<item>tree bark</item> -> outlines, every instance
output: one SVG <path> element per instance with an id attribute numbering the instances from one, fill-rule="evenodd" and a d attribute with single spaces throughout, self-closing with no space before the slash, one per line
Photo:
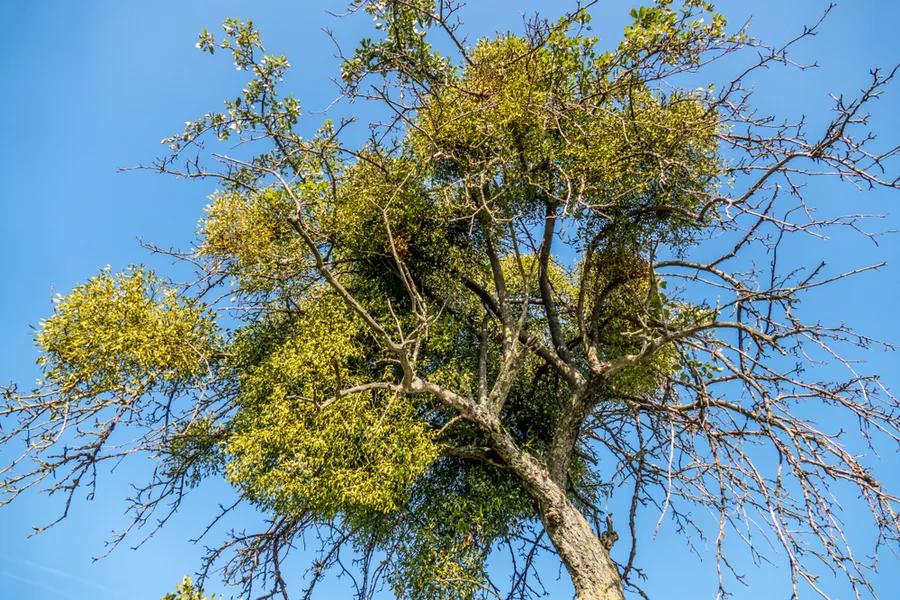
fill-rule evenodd
<path id="1" fill-rule="evenodd" d="M 547 469 L 532 455 L 521 450 L 505 430 L 496 415 L 486 406 L 478 404 L 469 406 L 468 418 L 482 426 L 484 432 L 488 434 L 493 449 L 498 453 L 508 469 L 518 477 L 526 490 L 538 505 L 542 522 L 549 537 L 572 579 L 579 600 L 625 600 L 624 592 L 618 569 L 611 559 L 609 551 L 601 542 L 579 510 L 569 501 L 564 487 L 555 482 Z"/>
<path id="2" fill-rule="evenodd" d="M 546 531 L 572 579 L 579 600 L 624 600 L 624 593 L 619 572 L 611 558 L 608 549 L 604 547 L 583 516 L 557 487 L 548 496 L 548 502 L 539 501 L 542 521 Z"/>

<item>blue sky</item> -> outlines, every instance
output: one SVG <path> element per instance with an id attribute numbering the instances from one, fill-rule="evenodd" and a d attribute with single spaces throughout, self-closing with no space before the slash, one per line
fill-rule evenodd
<path id="1" fill-rule="evenodd" d="M 160 246 L 189 246 L 212 184 L 172 180 L 142 172 L 116 173 L 117 168 L 148 162 L 165 152 L 157 141 L 177 131 L 185 121 L 216 108 L 239 92 L 246 74 L 236 73 L 227 59 L 202 54 L 193 47 L 201 27 L 216 31 L 226 17 L 251 18 L 260 26 L 268 51 L 286 54 L 294 66 L 285 84 L 304 103 L 304 127 L 314 132 L 323 117 L 309 113 L 326 107 L 336 92 L 328 78 L 336 74 L 333 46 L 321 29 L 330 26 L 348 50 L 363 34 L 364 22 L 337 21 L 324 11 L 341 9 L 341 3 L 313 1 L 158 0 L 154 2 L 71 1 L 0 2 L 6 49 L 0 56 L 4 91 L 0 96 L 0 228 L 0 283 L 0 379 L 28 385 L 38 376 L 29 326 L 50 314 L 50 294 L 69 290 L 109 263 L 115 271 L 137 262 L 153 262 L 136 242 L 137 235 Z M 95 501 L 78 501 L 69 519 L 42 535 L 26 540 L 31 525 L 47 523 L 60 508 L 57 499 L 31 494 L 0 510 L 0 597 L 27 600 L 85 599 L 118 600 L 157 599 L 198 566 L 202 548 L 186 541 L 200 532 L 227 488 L 214 484 L 201 489 L 163 531 L 134 553 L 123 547 L 96 564 L 110 532 L 127 526 L 122 499 L 147 468 L 146 459 L 136 459 L 103 476 Z M 761 105 L 789 117 L 823 114 L 828 105 L 827 92 L 851 94 L 865 83 L 869 68 L 900 63 L 900 46 L 894 37 L 900 6 L 883 0 L 846 0 L 836 8 L 819 35 L 791 55 L 800 62 L 819 61 L 820 69 L 803 73 L 777 68 L 759 75 L 756 98 Z M 840 237 L 832 243 L 797 246 L 799 264 L 829 258 L 837 267 L 889 260 L 890 267 L 812 297 L 809 314 L 847 321 L 865 333 L 900 343 L 900 326 L 896 317 L 900 248 L 894 235 L 876 246 L 857 237 Z M 692 558 L 673 532 L 664 529 L 656 543 L 644 543 L 652 599 L 715 598 L 714 561 Z M 828 2 L 813 0 L 741 2 L 732 0 L 717 4 L 734 26 L 753 16 L 751 34 L 774 43 L 794 35 L 823 12 Z M 463 13 L 473 37 L 521 26 L 520 13 L 536 11 L 553 18 L 570 2 L 473 0 Z M 877 227 L 900 230 L 900 194 L 860 193 L 829 185 L 815 190 L 815 203 L 852 212 L 894 213 Z M 739 565 L 751 586 L 735 589 L 737 599 L 788 598 L 784 568 L 757 570 L 748 562 Z M 604 42 L 616 43 L 632 3 L 608 0 L 594 8 L 594 29 Z M 893 89 L 876 106 L 875 128 L 886 138 L 900 138 L 900 89 Z M 868 370 L 884 373 L 887 384 L 900 391 L 900 373 L 893 354 L 870 355 Z M 879 582 L 886 598 L 900 586 L 900 562 L 886 553 Z M 552 567 L 544 579 L 556 598 L 569 597 L 568 584 Z M 900 458 L 888 448 L 878 471 L 889 478 L 900 470 Z M 866 528 L 852 513 L 847 519 L 849 529 Z M 658 515 L 648 515 L 651 530 Z"/>

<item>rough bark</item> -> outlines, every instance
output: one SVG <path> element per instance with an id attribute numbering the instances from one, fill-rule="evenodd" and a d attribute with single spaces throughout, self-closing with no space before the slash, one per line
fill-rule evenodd
<path id="1" fill-rule="evenodd" d="M 539 502 L 542 513 L 541 517 L 546 531 L 572 579 L 579 600 L 624 600 L 624 593 L 619 572 L 612 560 L 606 547 L 602 544 L 580 512 L 572 505 L 559 489 L 548 495 L 549 502 Z"/>
<path id="2" fill-rule="evenodd" d="M 522 482 L 525 488 L 538 505 L 542 522 L 549 537 L 571 577 L 579 600 L 624 600 L 624 593 L 619 572 L 612 560 L 608 550 L 601 542 L 579 510 L 570 502 L 563 488 L 552 479 L 547 469 L 533 456 L 519 449 L 493 413 L 479 404 L 472 412 L 472 420 L 481 424 L 489 435 L 494 449 L 500 456 L 505 464 Z"/>

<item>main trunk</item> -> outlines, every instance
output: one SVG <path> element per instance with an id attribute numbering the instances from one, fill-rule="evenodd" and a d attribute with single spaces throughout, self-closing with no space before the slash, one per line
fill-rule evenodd
<path id="1" fill-rule="evenodd" d="M 557 488 L 547 502 L 540 501 L 543 524 L 555 548 L 571 576 L 579 600 L 624 600 L 624 594 L 618 570 L 607 551 L 582 515 Z"/>
<path id="2" fill-rule="evenodd" d="M 490 436 L 494 450 L 498 452 L 510 470 L 517 475 L 527 491 L 539 506 L 541 518 L 548 535 L 571 577 L 579 600 L 624 600 L 624 593 L 619 573 L 608 552 L 582 515 L 569 500 L 563 488 L 554 481 L 547 469 L 533 456 L 519 449 L 492 412 L 480 405 L 472 411 L 473 418 L 483 424 Z"/>

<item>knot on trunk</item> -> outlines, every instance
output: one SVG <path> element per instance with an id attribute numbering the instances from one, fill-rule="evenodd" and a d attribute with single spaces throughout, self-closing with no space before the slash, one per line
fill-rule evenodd
<path id="1" fill-rule="evenodd" d="M 606 530 L 600 534 L 599 539 L 600 542 L 608 552 L 611 550 L 613 546 L 619 538 L 618 533 L 613 529 L 612 518 L 612 514 L 608 513 L 606 517 Z"/>
<path id="2" fill-rule="evenodd" d="M 544 514 L 544 516 L 548 526 L 556 528 L 563 522 L 563 507 L 555 503 L 551 503 L 548 507 Z"/>

